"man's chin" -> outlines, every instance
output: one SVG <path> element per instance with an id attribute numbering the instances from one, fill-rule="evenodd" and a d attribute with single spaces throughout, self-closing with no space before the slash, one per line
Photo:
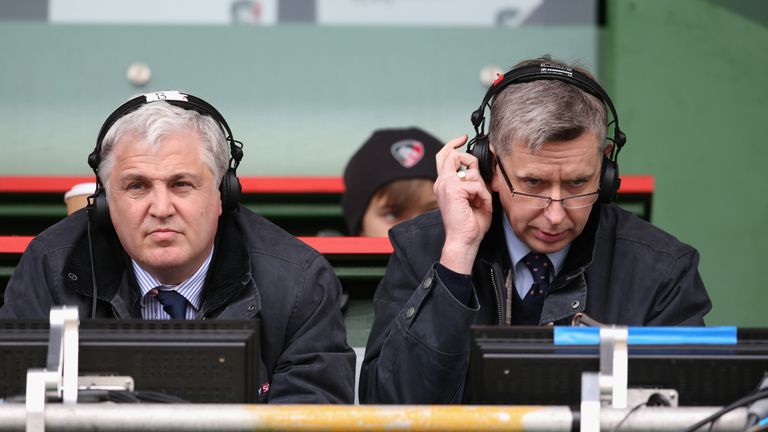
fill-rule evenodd
<path id="1" fill-rule="evenodd" d="M 145 256 L 143 262 L 147 266 L 159 271 L 171 271 L 176 268 L 183 266 L 188 260 L 188 259 L 173 248 L 160 248 Z"/>
<path id="2" fill-rule="evenodd" d="M 552 253 L 559 251 L 566 247 L 572 239 L 566 236 L 561 237 L 556 240 L 552 241 L 543 240 L 537 237 L 533 237 L 526 243 L 530 247 L 532 251 L 545 254 Z"/>

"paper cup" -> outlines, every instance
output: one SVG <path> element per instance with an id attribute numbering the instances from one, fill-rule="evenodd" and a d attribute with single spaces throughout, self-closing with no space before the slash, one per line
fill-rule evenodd
<path id="1" fill-rule="evenodd" d="M 67 206 L 67 215 L 71 214 L 87 205 L 87 198 L 95 192 L 96 187 L 96 183 L 82 183 L 74 185 L 69 191 L 67 191 L 64 196 L 64 200 Z"/>

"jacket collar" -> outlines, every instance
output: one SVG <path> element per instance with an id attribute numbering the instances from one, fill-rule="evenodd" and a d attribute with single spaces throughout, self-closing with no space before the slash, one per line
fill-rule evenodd
<path id="1" fill-rule="evenodd" d="M 201 312 L 203 316 L 220 308 L 242 292 L 251 278 L 248 252 L 242 239 L 241 229 L 235 216 L 237 210 L 222 215 L 219 219 L 213 257 L 208 273 L 203 291 Z M 139 288 L 132 270 L 129 257 L 125 252 L 111 224 L 109 228 L 92 232 L 93 252 L 97 285 L 98 289 L 97 299 L 114 304 L 125 302 L 131 317 L 141 318 Z M 93 291 L 89 241 L 86 233 L 76 246 L 64 271 L 63 277 L 68 288 L 86 297 L 93 297 Z"/>
<path id="2" fill-rule="evenodd" d="M 563 265 L 563 269 L 550 287 L 550 290 L 556 290 L 560 288 L 573 278 L 584 273 L 592 262 L 602 206 L 598 203 L 594 204 L 587 222 L 581 234 L 572 242 L 571 247 Z"/>
<path id="3" fill-rule="evenodd" d="M 81 294 L 89 297 L 93 297 L 93 275 L 95 275 L 98 289 L 97 298 L 109 301 L 116 293 L 119 286 L 129 259 L 122 247 L 113 228 L 109 224 L 109 228 L 90 229 L 76 245 L 65 268 L 64 277 L 67 287 Z M 91 259 L 92 254 L 95 264 L 92 272 Z"/>
<path id="4" fill-rule="evenodd" d="M 478 259 L 487 263 L 499 263 L 505 271 L 511 267 L 510 259 L 503 228 L 503 220 L 504 210 L 497 192 L 492 195 L 492 219 L 490 227 L 488 231 L 481 242 L 478 252 Z"/>
<path id="5" fill-rule="evenodd" d="M 203 316 L 226 305 L 234 298 L 240 295 L 247 286 L 253 280 L 250 270 L 250 259 L 236 213 L 239 207 L 233 211 L 224 214 L 220 217 L 214 249 L 214 253 L 203 293 L 201 312 Z"/>

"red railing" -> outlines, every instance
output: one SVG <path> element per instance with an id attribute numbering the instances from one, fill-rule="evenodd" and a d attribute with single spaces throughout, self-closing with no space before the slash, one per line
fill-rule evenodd
<path id="1" fill-rule="evenodd" d="M 340 194 L 344 191 L 343 178 L 336 176 L 244 176 L 240 178 L 244 193 L 284 194 L 297 193 L 319 193 Z M 65 193 L 75 184 L 95 181 L 93 176 L 0 176 L 0 193 Z M 644 194 L 652 194 L 654 189 L 654 177 L 649 175 L 624 175 L 619 193 Z"/>
<path id="2" fill-rule="evenodd" d="M 297 237 L 324 255 L 367 254 L 388 254 L 392 253 L 393 249 L 388 239 L 383 237 L 378 238 L 366 237 Z M 0 254 L 22 254 L 34 237 L 32 236 L 0 236 Z"/>

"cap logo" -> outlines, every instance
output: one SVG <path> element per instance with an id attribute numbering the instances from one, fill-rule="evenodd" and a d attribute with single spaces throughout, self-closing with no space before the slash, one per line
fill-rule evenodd
<path id="1" fill-rule="evenodd" d="M 396 161 L 406 168 L 411 168 L 420 162 L 423 158 L 425 153 L 424 146 L 420 141 L 409 139 L 405 140 L 402 140 L 395 143 L 391 146 L 391 152 Z"/>

